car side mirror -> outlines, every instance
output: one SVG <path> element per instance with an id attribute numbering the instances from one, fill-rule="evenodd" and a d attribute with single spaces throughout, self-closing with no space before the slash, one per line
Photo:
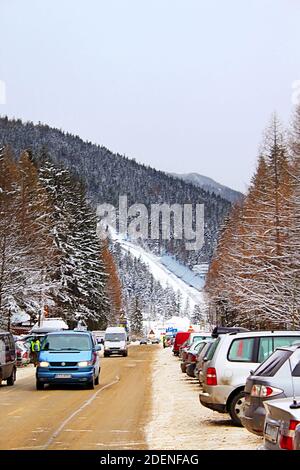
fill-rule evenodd
<path id="1" fill-rule="evenodd" d="M 98 343 L 95 347 L 95 351 L 101 351 L 101 347 Z"/>
<path id="2" fill-rule="evenodd" d="M 251 376 L 254 375 L 254 371 L 252 370 L 250 370 L 250 374 Z"/>

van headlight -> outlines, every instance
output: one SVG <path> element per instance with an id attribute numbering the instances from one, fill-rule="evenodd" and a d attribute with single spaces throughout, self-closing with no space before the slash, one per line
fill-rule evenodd
<path id="1" fill-rule="evenodd" d="M 86 361 L 81 361 L 77 363 L 78 367 L 86 367 L 90 365 L 90 362 Z"/>
<path id="2" fill-rule="evenodd" d="M 39 367 L 44 368 L 50 367 L 49 366 L 49 362 L 43 361 L 38 363 Z"/>

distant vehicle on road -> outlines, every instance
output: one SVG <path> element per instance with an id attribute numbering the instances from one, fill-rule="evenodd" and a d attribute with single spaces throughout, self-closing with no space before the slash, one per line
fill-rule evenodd
<path id="1" fill-rule="evenodd" d="M 148 338 L 144 338 L 140 339 L 140 345 L 147 345 L 148 343 Z"/>
<path id="2" fill-rule="evenodd" d="M 99 352 L 100 348 L 91 332 L 69 330 L 62 332 L 54 332 L 46 335 L 42 344 L 38 359 L 38 363 L 36 371 L 36 386 L 37 390 L 42 390 L 46 384 L 84 384 L 90 389 L 94 389 L 95 385 L 99 385 L 100 363 Z"/>
<path id="3" fill-rule="evenodd" d="M 108 357 L 113 354 L 117 354 L 126 357 L 128 354 L 127 338 L 127 334 L 125 328 L 121 327 L 108 327 L 105 332 L 104 341 L 104 357 Z"/>
<path id="4" fill-rule="evenodd" d="M 98 343 L 98 344 L 102 344 L 104 345 L 105 332 L 107 331 L 103 330 L 94 330 L 96 331 L 92 331 L 92 332 L 96 339 Z"/>
<path id="5" fill-rule="evenodd" d="M 160 340 L 158 338 L 155 338 L 151 339 L 151 344 L 160 344 Z"/>
<path id="6" fill-rule="evenodd" d="M 15 342 L 12 334 L 8 332 L 4 332 L 0 331 L 0 385 L 2 381 L 6 381 L 8 386 L 13 386 L 16 379 L 16 353 Z"/>

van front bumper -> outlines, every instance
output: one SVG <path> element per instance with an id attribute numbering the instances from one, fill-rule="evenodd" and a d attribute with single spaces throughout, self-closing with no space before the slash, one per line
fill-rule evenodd
<path id="1" fill-rule="evenodd" d="M 58 383 L 56 384 L 64 383 L 68 384 L 75 383 L 84 383 L 92 381 L 95 373 L 93 368 L 84 368 L 84 370 L 59 370 L 51 371 L 51 369 L 37 368 L 36 375 L 36 379 L 44 383 Z"/>

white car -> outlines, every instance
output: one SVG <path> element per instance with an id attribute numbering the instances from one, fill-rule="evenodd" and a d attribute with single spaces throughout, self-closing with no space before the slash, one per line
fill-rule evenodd
<path id="1" fill-rule="evenodd" d="M 203 390 L 199 396 L 201 404 L 208 408 L 221 413 L 229 413 L 235 425 L 241 425 L 240 417 L 243 412 L 243 408 L 245 399 L 244 394 L 244 389 L 247 378 L 253 370 L 273 353 L 276 348 L 282 346 L 290 346 L 300 341 L 300 332 L 294 331 L 263 331 L 253 332 L 252 331 L 240 333 L 231 333 L 220 336 L 214 343 L 208 352 L 202 371 L 203 377 Z"/>

